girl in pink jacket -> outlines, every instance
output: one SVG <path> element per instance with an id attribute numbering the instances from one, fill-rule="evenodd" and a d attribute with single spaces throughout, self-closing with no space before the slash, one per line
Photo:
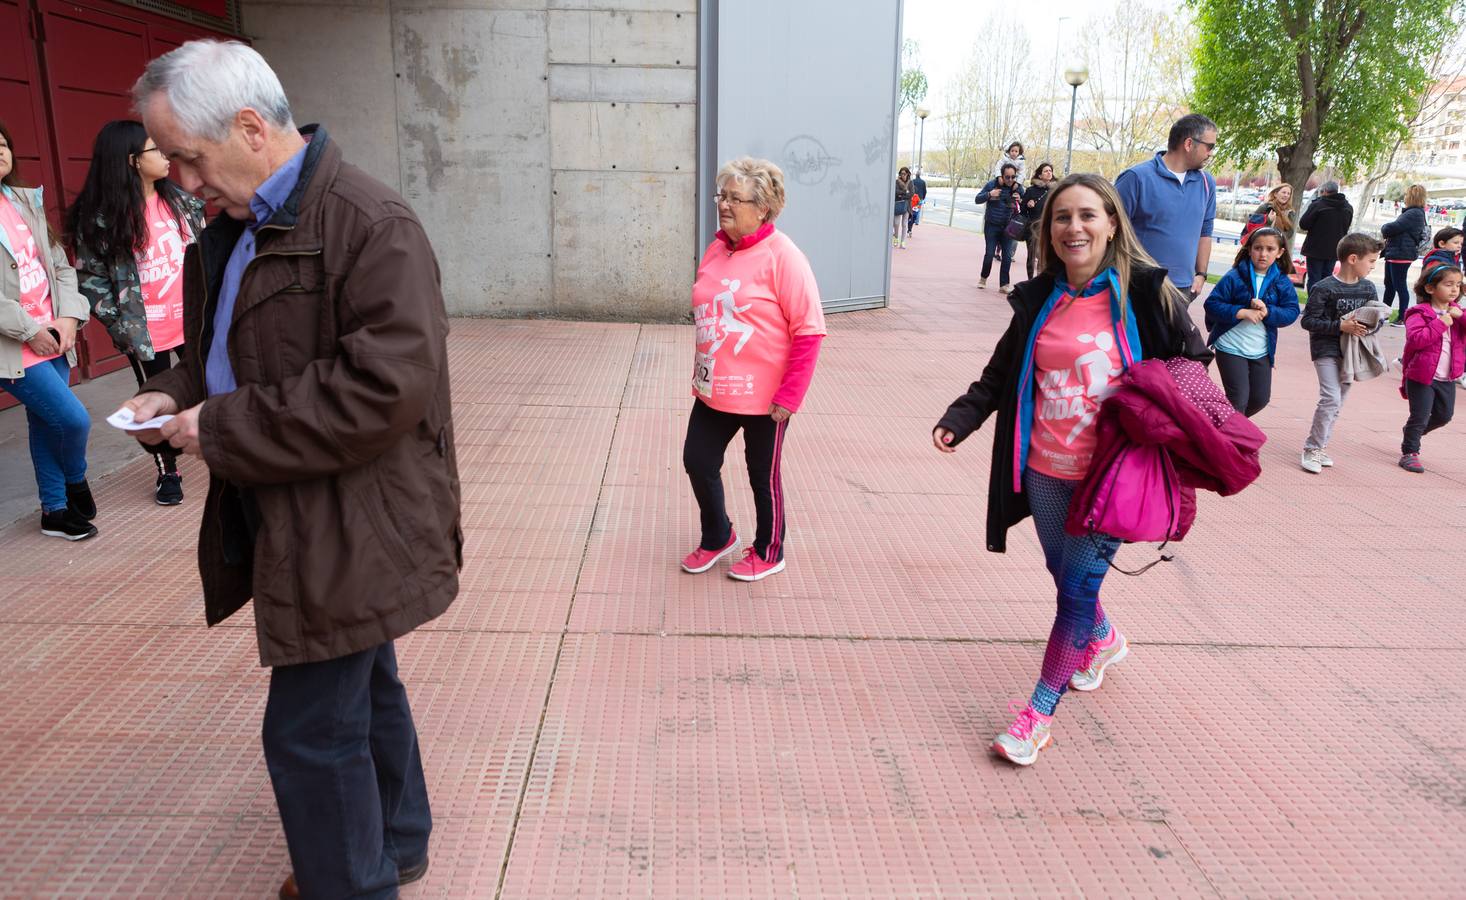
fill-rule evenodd
<path id="1" fill-rule="evenodd" d="M 1405 424 L 1399 466 L 1411 472 L 1424 472 L 1419 455 L 1422 435 L 1443 426 L 1453 417 L 1457 380 L 1466 368 L 1466 313 L 1460 303 L 1463 275 L 1462 268 L 1452 263 L 1443 261 L 1427 267 L 1413 288 L 1418 303 L 1405 314 L 1406 342 L 1403 356 L 1404 372 L 1401 393 L 1409 401 L 1409 415 Z"/>

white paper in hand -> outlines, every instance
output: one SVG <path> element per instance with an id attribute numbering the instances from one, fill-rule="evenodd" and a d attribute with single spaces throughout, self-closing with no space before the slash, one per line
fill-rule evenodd
<path id="1" fill-rule="evenodd" d="M 105 420 L 112 426 L 127 431 L 136 431 L 156 429 L 172 419 L 173 415 L 161 415 L 145 421 L 137 421 L 133 411 L 127 408 L 121 408 Z"/>

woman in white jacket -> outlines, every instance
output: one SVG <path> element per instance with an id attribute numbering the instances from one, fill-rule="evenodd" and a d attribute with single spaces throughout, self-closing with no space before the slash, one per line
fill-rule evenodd
<path id="1" fill-rule="evenodd" d="M 0 387 L 17 399 L 27 410 L 30 450 L 42 505 L 41 532 L 73 541 L 94 537 L 98 530 L 89 521 L 97 513 L 86 479 L 86 446 L 91 420 L 86 410 L 69 388 L 70 367 L 74 365 L 77 330 L 88 319 L 88 304 L 78 291 L 76 274 L 61 247 L 50 238 L 41 190 L 20 187 L 17 178 L 13 145 L 9 131 L 0 124 Z"/>

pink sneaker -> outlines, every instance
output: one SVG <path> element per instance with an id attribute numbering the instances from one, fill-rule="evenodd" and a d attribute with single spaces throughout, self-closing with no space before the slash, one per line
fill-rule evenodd
<path id="1" fill-rule="evenodd" d="M 740 581 L 751 582 L 759 580 L 785 570 L 785 561 L 767 562 L 760 558 L 752 546 L 745 551 L 743 559 L 732 566 L 729 571 L 729 577 Z"/>
<path id="2" fill-rule="evenodd" d="M 733 552 L 738 547 L 738 539 L 736 533 L 730 529 L 730 537 L 727 545 L 718 550 L 706 550 L 699 547 L 695 549 L 682 560 L 681 566 L 684 571 L 695 574 L 705 572 L 714 566 L 719 560 Z"/>
<path id="3" fill-rule="evenodd" d="M 1052 718 L 1036 712 L 1029 704 L 1018 710 L 1019 701 L 1011 701 L 1010 710 L 1017 711 L 1017 716 L 1006 732 L 1000 734 L 995 738 L 992 749 L 1007 760 L 1021 766 L 1028 766 L 1036 762 L 1040 751 L 1049 744 Z"/>
<path id="4" fill-rule="evenodd" d="M 1106 644 L 1091 643 L 1087 649 L 1080 668 L 1070 679 L 1070 689 L 1085 692 L 1097 690 L 1102 684 L 1108 667 L 1125 659 L 1128 655 L 1128 643 L 1122 634 L 1112 626 L 1110 641 Z"/>

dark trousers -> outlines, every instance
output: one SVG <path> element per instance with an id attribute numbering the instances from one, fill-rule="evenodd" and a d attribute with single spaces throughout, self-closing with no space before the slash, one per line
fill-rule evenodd
<path id="1" fill-rule="evenodd" d="M 378 647 L 328 661 L 277 667 L 272 670 L 263 729 L 264 751 L 297 883 L 304 898 L 397 897 L 398 869 L 417 865 L 427 857 L 431 818 L 417 737 L 405 689 L 398 678 L 394 646 L 390 641 Z"/>
<path id="2" fill-rule="evenodd" d="M 1420 453 L 1422 435 L 1450 423 L 1453 415 L 1457 388 L 1455 381 L 1443 380 L 1434 380 L 1429 385 L 1406 379 L 1404 383 L 1409 403 L 1409 416 L 1403 430 L 1402 454 Z"/>
<path id="3" fill-rule="evenodd" d="M 1387 262 L 1385 266 L 1385 287 L 1383 301 L 1386 305 L 1392 305 L 1392 299 L 1397 293 L 1399 298 L 1398 312 L 1399 316 L 1398 321 L 1403 322 L 1404 315 L 1411 303 L 1411 292 L 1408 283 L 1408 271 L 1413 263 L 1407 262 Z"/>
<path id="4" fill-rule="evenodd" d="M 1037 227 L 1033 226 L 1026 241 L 1026 258 L 1025 262 L 1027 278 L 1031 281 L 1034 277 L 1035 271 L 1039 258 L 1039 238 Z"/>
<path id="5" fill-rule="evenodd" d="M 746 464 L 754 496 L 757 522 L 753 547 L 762 560 L 774 563 L 783 558 L 785 529 L 781 463 L 782 448 L 788 422 L 775 423 L 769 415 L 740 415 L 716 410 L 696 399 L 690 418 L 684 446 L 684 464 L 700 509 L 701 534 L 700 548 L 715 551 L 728 545 L 733 525 L 727 516 L 721 470 L 727 446 L 741 428 L 744 434 Z"/>
<path id="6" fill-rule="evenodd" d="M 994 257 L 1001 250 L 1001 257 L 999 281 L 1002 286 L 1010 283 L 1010 271 L 1015 249 L 1015 242 L 1005 236 L 1006 223 L 1002 224 L 985 223 L 984 228 L 986 243 L 981 272 L 983 280 L 989 277 Z"/>
<path id="7" fill-rule="evenodd" d="M 157 351 L 153 360 L 144 361 L 129 353 L 128 358 L 139 387 L 143 385 L 147 379 L 170 369 L 176 361 L 181 362 L 185 348 L 183 344 L 172 350 Z M 143 445 L 153 456 L 159 474 L 176 473 L 179 451 L 170 444 Z"/>
<path id="8" fill-rule="evenodd" d="M 1272 367 L 1269 358 L 1251 359 L 1218 350 L 1215 355 L 1216 364 L 1226 395 L 1233 408 L 1249 417 L 1261 411 L 1270 401 L 1272 377 Z"/>
<path id="9" fill-rule="evenodd" d="M 1336 258 L 1312 257 L 1306 257 L 1306 264 L 1307 273 L 1306 278 L 1306 288 L 1311 288 L 1313 284 L 1331 275 L 1337 262 Z"/>

